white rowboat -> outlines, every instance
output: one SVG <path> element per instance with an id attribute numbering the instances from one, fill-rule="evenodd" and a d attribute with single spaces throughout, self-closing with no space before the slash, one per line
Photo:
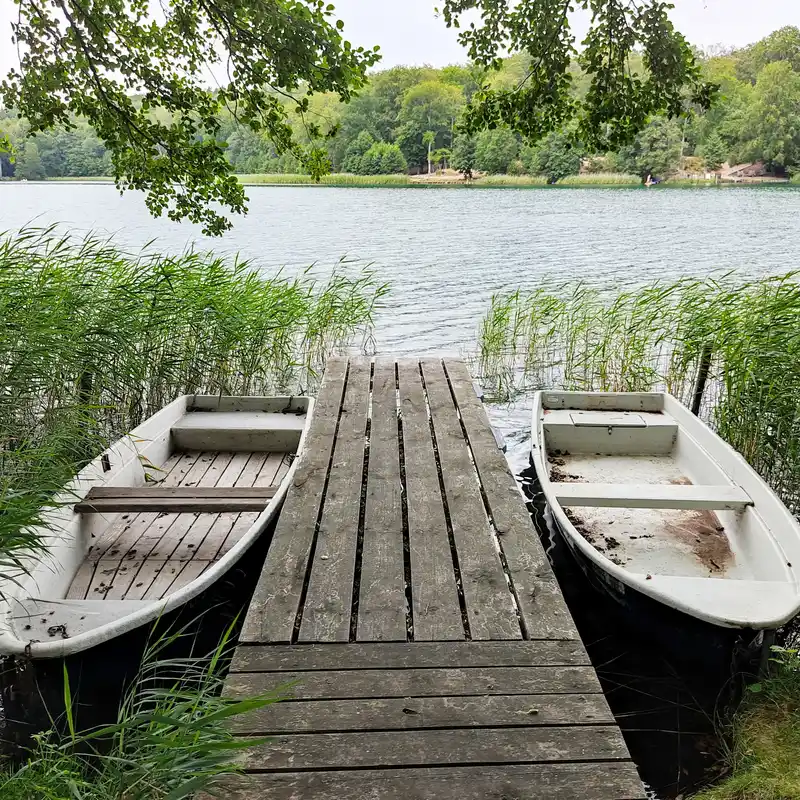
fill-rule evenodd
<path id="1" fill-rule="evenodd" d="M 58 496 L 39 533 L 48 542 L 48 554 L 30 558 L 21 573 L 0 581 L 0 656 L 25 655 L 35 659 L 59 658 L 81 653 L 146 624 L 188 602 L 220 579 L 244 554 L 276 515 L 297 467 L 297 456 L 303 446 L 314 400 L 307 397 L 233 397 L 188 395 L 180 397 L 120 440 L 82 470 Z"/>
<path id="2" fill-rule="evenodd" d="M 763 631 L 778 628 L 800 612 L 800 524 L 744 459 L 674 398 L 666 393 L 591 393 L 543 391 L 536 394 L 533 413 L 533 461 L 545 497 L 564 538 L 585 569 L 592 572 L 611 595 L 630 607 L 639 595 L 718 628 Z"/>

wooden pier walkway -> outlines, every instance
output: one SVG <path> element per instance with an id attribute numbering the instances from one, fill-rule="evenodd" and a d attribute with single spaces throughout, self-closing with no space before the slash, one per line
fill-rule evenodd
<path id="1" fill-rule="evenodd" d="M 328 363 L 302 459 L 280 515 L 226 685 L 227 694 L 241 699 L 292 682 L 291 699 L 247 715 L 234 722 L 236 735 L 271 738 L 244 751 L 244 774 L 224 780 L 227 800 L 482 800 L 641 800 L 645 794 L 504 457 L 499 450 L 465 365 L 461 361 L 336 359 Z"/>

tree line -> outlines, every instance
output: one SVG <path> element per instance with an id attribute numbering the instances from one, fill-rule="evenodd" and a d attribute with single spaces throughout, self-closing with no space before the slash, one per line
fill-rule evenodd
<path id="1" fill-rule="evenodd" d="M 583 146 L 574 129 L 550 134 L 532 146 L 507 128 L 500 127 L 469 135 L 459 132 L 459 122 L 467 103 L 485 82 L 499 90 L 512 89 L 530 73 L 530 58 L 523 52 L 505 60 L 501 70 L 490 73 L 474 63 L 441 68 L 400 66 L 372 73 L 367 86 L 347 104 L 334 93 L 315 93 L 306 108 L 290 117 L 294 133 L 300 141 L 321 141 L 334 171 L 365 175 L 431 171 L 448 166 L 468 175 L 478 171 L 492 174 L 543 175 L 553 181 L 581 170 L 626 172 L 641 175 L 667 176 L 679 169 L 685 157 L 696 157 L 695 165 L 714 171 L 725 161 L 735 163 L 762 160 L 778 175 L 800 170 L 800 28 L 787 26 L 746 48 L 699 55 L 704 78 L 721 86 L 718 100 L 707 112 L 686 100 L 686 109 L 695 112 L 685 118 L 655 117 L 631 143 L 615 151 L 596 153 Z M 13 145 L 15 156 L 0 152 L 2 175 L 28 179 L 110 175 L 110 156 L 92 128 L 82 119 L 74 119 L 75 127 L 27 136 L 27 124 L 11 111 L 0 111 L 0 125 Z M 271 139 L 222 114 L 216 138 L 226 143 L 226 155 L 235 173 L 299 173 L 305 171 L 293 153 L 279 155 Z M 576 64 L 572 64 L 572 90 L 579 98 L 590 86 Z"/>

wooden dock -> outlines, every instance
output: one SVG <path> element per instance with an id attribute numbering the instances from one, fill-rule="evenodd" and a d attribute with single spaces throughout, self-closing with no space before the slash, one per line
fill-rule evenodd
<path id="1" fill-rule="evenodd" d="M 497 444 L 466 367 L 461 361 L 336 359 L 328 363 L 302 460 L 280 515 L 226 685 L 227 694 L 241 699 L 292 682 L 292 698 L 237 719 L 235 734 L 271 738 L 245 751 L 242 775 L 224 779 L 227 800 L 482 800 L 642 800 L 644 791 L 557 584 L 514 479 Z"/>

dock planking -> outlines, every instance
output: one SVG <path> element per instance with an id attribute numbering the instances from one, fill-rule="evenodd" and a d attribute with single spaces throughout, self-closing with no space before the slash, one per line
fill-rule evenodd
<path id="1" fill-rule="evenodd" d="M 401 360 L 352 358 L 329 361 L 305 449 L 270 546 L 225 686 L 226 696 L 239 699 L 278 689 L 284 701 L 239 716 L 231 725 L 234 736 L 259 739 L 240 754 L 241 775 L 220 779 L 230 800 L 365 800 L 468 799 L 528 800 L 643 800 L 644 792 L 506 461 L 500 452 L 466 366 L 456 359 Z"/>

